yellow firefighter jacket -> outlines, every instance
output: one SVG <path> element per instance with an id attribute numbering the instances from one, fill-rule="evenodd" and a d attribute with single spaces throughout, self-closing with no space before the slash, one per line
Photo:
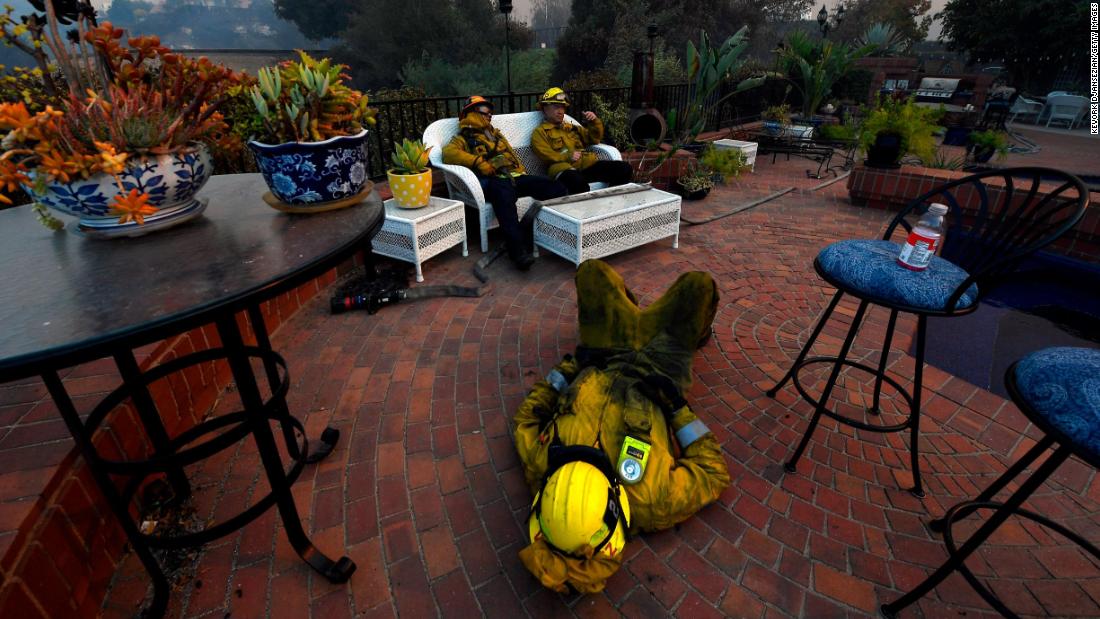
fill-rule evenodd
<path id="1" fill-rule="evenodd" d="M 507 171 L 518 174 L 526 173 L 524 166 L 502 133 L 491 125 L 490 121 L 480 114 L 470 113 L 459 121 L 460 130 L 443 149 L 443 163 L 465 166 L 485 176 L 492 176 L 498 174 L 498 169 L 491 162 L 496 156 L 502 156 Z"/>
<path id="2" fill-rule="evenodd" d="M 555 178 L 562 172 L 569 169 L 582 170 L 594 164 L 598 159 L 595 153 L 585 150 L 588 146 L 600 143 L 604 134 L 604 126 L 598 118 L 585 127 L 580 127 L 567 122 L 557 125 L 547 121 L 540 124 L 532 135 L 531 146 L 536 155 L 547 164 L 549 177 Z M 572 162 L 572 154 L 578 151 L 583 152 L 581 157 L 577 162 Z"/>
<path id="3" fill-rule="evenodd" d="M 515 416 L 514 440 L 532 493 L 538 490 L 547 465 L 548 449 L 555 436 L 565 445 L 581 444 L 602 448 L 614 466 L 626 434 L 642 439 L 652 446 L 643 478 L 636 484 L 624 486 L 629 502 L 632 532 L 661 530 L 676 525 L 716 499 L 731 482 L 718 440 L 709 431 L 681 451 L 673 434 L 697 419 L 687 405 L 666 414 L 668 402 L 654 396 L 647 377 L 662 376 L 685 392 L 691 381 L 691 362 L 694 351 L 708 335 L 719 297 L 711 276 L 702 272 L 685 273 L 661 298 L 642 311 L 618 274 L 605 264 L 593 259 L 582 264 L 576 276 L 581 340 L 577 358 L 568 357 L 555 367 L 570 383 L 560 392 L 545 379 L 537 382 Z M 545 543 L 537 540 L 521 552 L 521 560 L 544 585 L 562 592 L 566 581 L 581 592 L 598 592 L 621 563 L 622 557 L 586 559 L 564 556 L 549 549 Z"/>

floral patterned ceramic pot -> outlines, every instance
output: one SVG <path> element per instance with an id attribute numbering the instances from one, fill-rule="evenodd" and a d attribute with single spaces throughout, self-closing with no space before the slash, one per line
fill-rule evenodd
<path id="1" fill-rule="evenodd" d="M 176 225 L 200 215 L 206 204 L 196 199 L 195 195 L 209 179 L 213 170 L 210 153 L 204 144 L 195 144 L 192 148 L 167 154 L 132 154 L 127 158 L 126 170 L 116 177 L 101 172 L 86 179 L 77 178 L 68 183 L 56 182 L 46 184 L 44 193 L 40 193 L 30 186 L 25 188 L 36 202 L 57 211 L 79 218 L 79 229 L 90 236 L 108 237 L 137 236 Z M 118 224 L 119 215 L 110 213 L 115 198 L 120 192 L 120 185 L 123 194 L 135 189 L 149 196 L 148 204 L 156 208 L 158 212 L 144 217 L 144 223 L 130 222 Z"/>
<path id="2" fill-rule="evenodd" d="M 353 136 L 339 136 L 318 142 L 291 142 L 275 145 L 266 144 L 252 140 L 249 145 L 264 179 L 273 195 L 284 204 L 299 206 L 322 206 L 326 203 L 351 197 L 363 191 L 367 183 L 367 155 L 366 140 L 368 131 L 364 130 Z"/>

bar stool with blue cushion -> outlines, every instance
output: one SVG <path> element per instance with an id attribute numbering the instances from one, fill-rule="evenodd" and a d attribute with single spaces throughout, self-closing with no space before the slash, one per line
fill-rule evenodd
<path id="1" fill-rule="evenodd" d="M 923 497 L 918 454 L 919 420 L 927 318 L 958 316 L 974 312 L 983 296 L 1000 281 L 1010 276 L 1025 258 L 1065 234 L 1082 218 L 1090 196 L 1084 182 L 1070 174 L 1047 168 L 1027 167 L 988 171 L 948 182 L 911 201 L 891 222 L 881 240 L 844 240 L 823 248 L 813 263 L 818 275 L 838 290 L 788 372 L 767 394 L 772 397 L 791 379 L 801 396 L 815 407 L 810 423 L 785 468 L 793 472 L 823 414 L 857 429 L 883 433 L 909 430 L 913 485 L 910 492 Z M 928 269 L 916 272 L 900 266 L 896 260 L 902 246 L 893 239 L 896 232 L 907 234 L 914 226 L 906 219 L 924 213 L 930 203 L 944 203 L 949 207 L 946 236 L 939 256 L 933 256 Z M 841 371 L 846 365 L 874 376 L 873 400 L 864 419 L 848 418 L 828 408 L 828 401 Z M 914 385 L 911 393 L 886 373 L 887 359 L 899 311 L 917 315 Z M 891 310 L 877 368 L 846 359 L 869 304 L 879 305 Z M 857 298 L 860 302 L 838 355 L 806 357 L 844 294 Z M 883 381 L 892 387 L 910 408 L 903 422 L 894 424 L 872 423 L 868 419 L 878 416 Z M 820 397 L 812 396 L 799 381 L 799 370 L 816 363 L 833 365 Z"/>
<path id="2" fill-rule="evenodd" d="M 963 563 L 1009 516 L 1016 515 L 1033 521 L 1058 533 L 1077 544 L 1100 562 L 1100 549 L 1062 525 L 1020 506 L 1071 454 L 1100 469 L 1100 349 L 1059 347 L 1040 350 L 1016 362 L 1007 370 L 1005 380 L 1010 397 L 1028 419 L 1046 434 L 1040 441 L 975 499 L 955 505 L 940 519 L 931 522 L 931 529 L 943 533 L 950 558 L 923 582 L 894 602 L 882 606 L 883 614 L 891 618 L 930 591 L 957 570 L 992 607 L 1006 617 L 1016 617 Z M 988 520 L 959 548 L 950 532 L 952 524 L 979 509 L 995 510 Z M 1052 446 L 1055 450 L 1018 488 L 1004 503 L 993 501 L 994 497 Z"/>

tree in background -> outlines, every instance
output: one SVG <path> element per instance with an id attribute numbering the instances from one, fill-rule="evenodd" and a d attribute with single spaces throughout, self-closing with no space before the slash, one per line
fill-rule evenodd
<path id="1" fill-rule="evenodd" d="M 351 16 L 358 12 L 364 3 L 357 0 L 273 0 L 276 15 L 280 18 L 294 23 L 304 36 L 314 41 L 336 37 L 343 30 Z"/>
<path id="2" fill-rule="evenodd" d="M 503 93 L 506 89 L 505 74 L 505 62 L 503 57 L 462 64 L 454 64 L 438 57 L 426 57 L 407 63 L 399 74 L 404 85 L 421 90 L 428 96 L 446 96 L 467 95 L 473 93 Z M 553 49 L 529 49 L 512 53 L 512 87 L 515 92 L 531 92 L 544 90 L 550 82 L 555 55 Z"/>
<path id="3" fill-rule="evenodd" d="M 505 37 L 503 17 L 488 0 L 343 0 L 346 11 L 320 15 L 316 6 L 334 7 L 337 0 L 276 0 L 282 14 L 292 17 L 309 36 L 338 36 L 338 43 L 332 48 L 332 57 L 351 66 L 355 86 L 361 88 L 391 87 L 400 85 L 400 73 L 411 63 L 417 63 L 426 58 L 437 58 L 453 66 L 475 63 L 496 65 L 502 57 Z M 532 34 L 525 25 L 512 23 L 510 39 L 512 49 L 522 50 L 531 46 Z"/>
<path id="4" fill-rule="evenodd" d="M 1049 87 L 1059 72 L 1078 54 L 1082 63 L 1086 62 L 1088 3 L 1075 0 L 949 0 L 941 14 L 944 26 L 943 35 L 950 49 L 967 52 L 972 62 L 978 59 L 1004 64 L 1017 88 L 1039 92 Z"/>
<path id="5" fill-rule="evenodd" d="M 862 36 L 875 24 L 885 24 L 893 29 L 901 46 L 906 48 L 927 38 L 933 17 L 929 12 L 932 0 L 845 0 L 843 4 L 845 11 L 842 23 L 830 33 L 829 38 L 840 41 L 852 41 Z"/>
<path id="6" fill-rule="evenodd" d="M 676 54 L 666 51 L 683 49 L 704 30 L 716 40 L 723 40 L 746 25 L 753 34 L 746 54 L 758 58 L 765 58 L 780 39 L 772 25 L 802 17 L 811 6 L 813 0 L 743 0 L 732 2 L 725 0 L 573 0 L 572 11 L 568 27 L 558 43 L 558 61 L 554 76 L 561 79 L 584 72 L 607 70 L 617 74 L 623 69 L 624 58 L 630 58 L 634 49 L 649 49 L 644 27 L 652 21 L 657 23 L 660 34 L 657 41 L 658 61 L 663 55 L 675 58 Z"/>

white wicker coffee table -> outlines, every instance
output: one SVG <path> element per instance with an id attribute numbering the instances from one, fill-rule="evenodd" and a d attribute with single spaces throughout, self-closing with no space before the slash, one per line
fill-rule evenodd
<path id="1" fill-rule="evenodd" d="M 463 257 L 468 255 L 466 235 L 464 202 L 432 196 L 428 206 L 416 209 L 406 209 L 397 207 L 392 199 L 385 201 L 385 220 L 381 229 L 373 239 L 372 244 L 374 253 L 413 263 L 416 269 L 416 282 L 423 282 L 422 263 L 434 256 L 461 243 Z"/>
<path id="2" fill-rule="evenodd" d="M 585 260 L 607 256 L 663 238 L 673 237 L 673 249 L 678 247 L 679 220 L 681 207 L 681 198 L 673 194 L 643 186 L 636 186 L 639 191 L 617 195 L 613 194 L 618 188 L 610 188 L 578 195 L 573 198 L 588 197 L 582 201 L 545 205 L 536 219 L 534 227 L 534 244 L 578 265 Z"/>

